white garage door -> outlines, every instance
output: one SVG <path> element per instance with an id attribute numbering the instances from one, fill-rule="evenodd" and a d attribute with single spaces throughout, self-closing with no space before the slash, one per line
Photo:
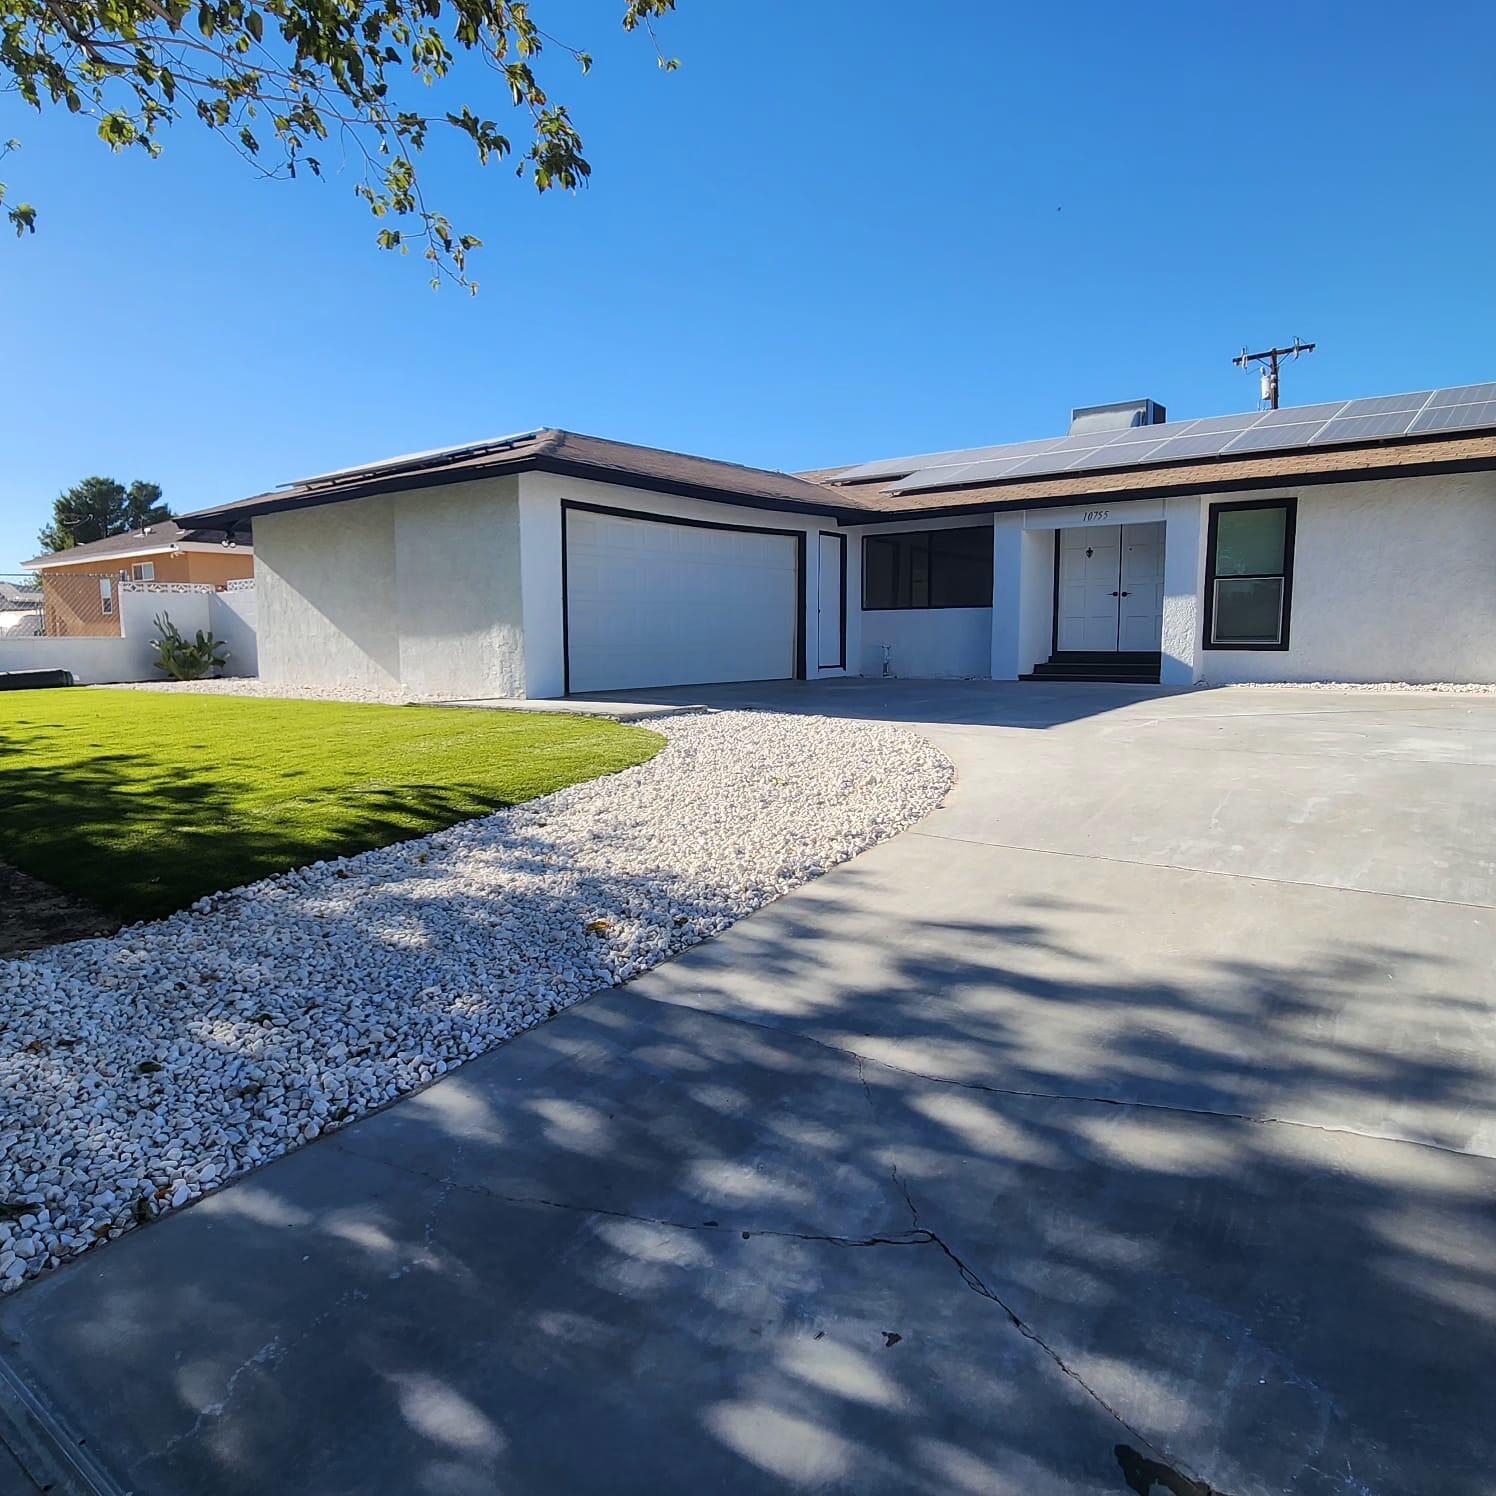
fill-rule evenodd
<path id="1" fill-rule="evenodd" d="M 568 689 L 574 693 L 640 687 L 791 678 L 797 673 L 798 540 L 796 536 L 640 519 L 570 507 L 565 514 Z"/>

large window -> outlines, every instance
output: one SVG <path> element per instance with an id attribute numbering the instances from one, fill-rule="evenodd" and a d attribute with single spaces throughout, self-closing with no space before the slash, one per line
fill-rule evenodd
<path id="1" fill-rule="evenodd" d="M 863 537 L 863 610 L 975 607 L 991 607 L 993 580 L 993 531 L 991 525 L 966 528 L 942 529 Z"/>
<path id="2" fill-rule="evenodd" d="M 1208 526 L 1204 646 L 1219 649 L 1288 649 L 1296 507 L 1293 498 L 1211 505 Z"/>

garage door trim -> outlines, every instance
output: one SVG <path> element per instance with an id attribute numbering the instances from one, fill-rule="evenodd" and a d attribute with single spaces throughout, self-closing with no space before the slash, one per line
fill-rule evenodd
<path id="1" fill-rule="evenodd" d="M 564 694 L 571 695 L 570 602 L 568 576 L 568 514 L 577 511 L 625 519 L 704 529 L 786 537 L 796 541 L 795 679 L 807 679 L 806 662 L 807 551 L 805 531 L 740 524 L 661 514 L 563 499 L 561 503 L 561 591 Z"/>

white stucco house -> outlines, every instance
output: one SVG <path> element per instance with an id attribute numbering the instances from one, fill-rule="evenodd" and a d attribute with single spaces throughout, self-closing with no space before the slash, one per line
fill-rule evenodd
<path id="1" fill-rule="evenodd" d="M 548 429 L 343 470 L 186 517 L 191 524 L 230 529 L 253 520 L 261 678 L 276 684 L 400 687 L 429 696 L 536 697 L 727 681 L 860 675 L 1192 681 L 1496 681 L 1496 384 L 1175 422 L 1150 400 L 1074 411 L 1066 436 L 790 475 Z"/>

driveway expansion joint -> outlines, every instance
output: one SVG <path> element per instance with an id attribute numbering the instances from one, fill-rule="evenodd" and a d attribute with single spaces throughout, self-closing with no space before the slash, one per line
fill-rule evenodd
<path id="1" fill-rule="evenodd" d="M 1000 842 L 978 837 L 957 836 L 927 829 L 922 823 L 905 831 L 905 835 L 1018 853 L 1155 869 L 1183 874 L 1269 884 L 1282 887 L 1311 888 L 1350 895 L 1401 900 L 1486 911 L 1496 908 L 1494 904 L 1444 898 L 1396 890 L 1360 888 L 1344 884 L 1301 879 L 1277 878 L 1263 875 L 1138 858 L 1108 856 L 1098 853 Z"/>
<path id="2" fill-rule="evenodd" d="M 1496 1155 L 1427 1140 L 1359 1130 L 1354 1128 L 1290 1118 L 1175 1105 L 1167 1103 L 1078 1093 L 1056 1093 L 995 1085 L 922 1072 L 849 1049 L 820 1038 L 733 1013 L 727 1013 L 669 999 L 668 1005 L 683 1008 L 704 1017 L 745 1025 L 802 1041 L 857 1061 L 859 1077 L 865 1092 L 872 1097 L 864 1067 L 869 1063 L 892 1073 L 929 1083 L 1013 1098 L 1077 1105 L 1092 1105 L 1243 1123 L 1255 1126 L 1292 1128 L 1372 1142 L 1426 1149 L 1459 1157 L 1496 1161 Z"/>

